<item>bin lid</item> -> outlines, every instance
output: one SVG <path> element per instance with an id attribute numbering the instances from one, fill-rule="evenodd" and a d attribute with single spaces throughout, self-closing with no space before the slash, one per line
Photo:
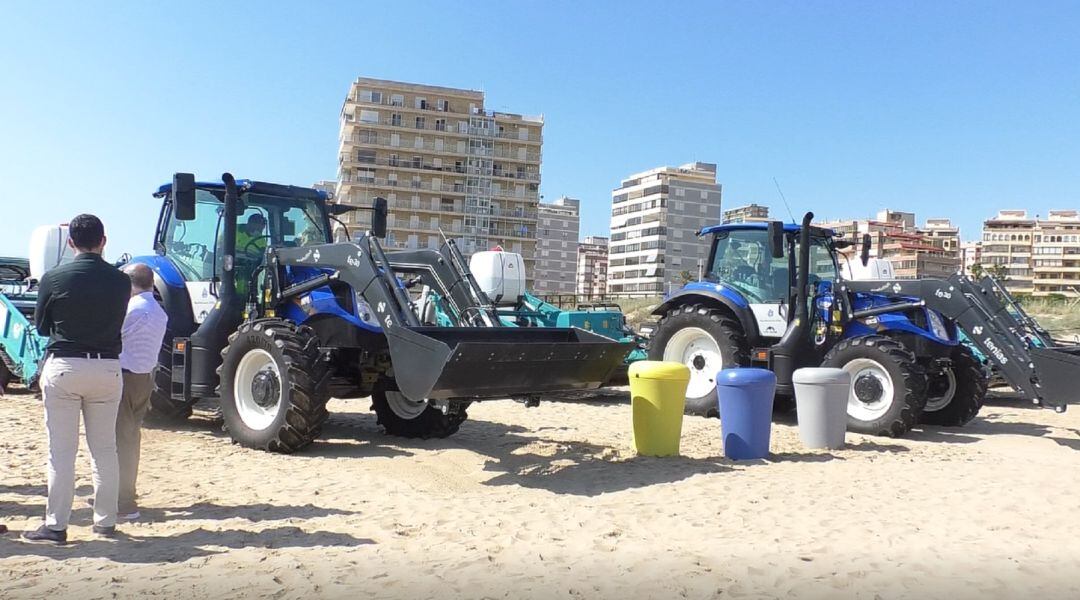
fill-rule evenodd
<path id="1" fill-rule="evenodd" d="M 690 377 L 690 372 L 688 367 L 684 364 L 676 362 L 666 361 L 639 361 L 631 364 L 628 371 L 629 378 L 636 378 L 660 380 L 669 380 L 688 381 Z"/>
<path id="2" fill-rule="evenodd" d="M 725 386 L 738 386 L 775 385 L 776 381 L 776 377 L 774 373 L 766 369 L 747 367 L 742 368 L 732 368 L 720 370 L 717 376 L 717 384 Z"/>
<path id="3" fill-rule="evenodd" d="M 801 368 L 796 370 L 793 374 L 793 383 L 800 384 L 835 384 L 850 385 L 850 374 L 845 370 L 838 368 L 831 368 L 819 367 L 817 368 Z"/>

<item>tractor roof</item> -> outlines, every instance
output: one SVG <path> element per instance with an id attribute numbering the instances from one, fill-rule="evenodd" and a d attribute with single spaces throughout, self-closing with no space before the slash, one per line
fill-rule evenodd
<path id="1" fill-rule="evenodd" d="M 248 192 L 272 196 L 277 196 L 304 199 L 320 200 L 325 201 L 329 199 L 329 195 L 324 191 L 310 188 L 278 184 L 242 179 L 237 179 L 236 184 L 241 193 Z M 224 182 L 218 182 L 196 182 L 196 188 L 212 191 L 225 191 Z M 172 186 L 171 182 L 160 186 L 152 196 L 159 198 L 166 196 L 171 192 Z"/>
<path id="2" fill-rule="evenodd" d="M 705 227 L 700 231 L 699 235 L 703 235 L 723 231 L 758 230 L 767 230 L 768 226 L 768 222 L 749 222 L 745 223 L 741 223 L 717 225 Z M 796 233 L 801 230 L 801 225 L 794 223 L 784 223 L 783 228 L 785 232 Z M 818 234 L 832 237 L 835 233 L 831 229 L 812 227 L 812 233 Z"/>

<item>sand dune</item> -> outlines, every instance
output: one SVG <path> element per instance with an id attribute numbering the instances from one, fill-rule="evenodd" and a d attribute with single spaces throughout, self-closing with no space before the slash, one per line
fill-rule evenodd
<path id="1" fill-rule="evenodd" d="M 476 404 L 458 434 L 447 440 L 411 441 L 381 435 L 365 400 L 335 401 L 323 439 L 298 456 L 280 456 L 240 449 L 208 421 L 196 418 L 181 428 L 148 430 L 144 439 L 143 522 L 124 526 L 119 542 L 92 538 L 89 509 L 77 502 L 67 548 L 34 547 L 14 541 L 18 531 L 38 525 L 44 505 L 44 443 L 39 402 L 29 395 L 0 398 L 0 516 L 14 532 L 0 537 L 0 598 L 76 597 L 271 598 L 350 597 L 395 598 L 917 598 L 1080 597 L 1080 546 L 1075 529 L 1080 490 L 1080 409 L 1059 416 L 1001 399 L 967 429 L 922 429 L 902 441 L 849 435 L 850 447 L 835 452 L 803 450 L 792 423 L 775 425 L 771 459 L 740 464 L 723 458 L 716 420 L 686 418 L 681 458 L 636 458 L 630 443 L 630 410 L 624 394 L 543 404 L 538 409 L 507 401 Z M 80 495 L 90 494 L 86 451 L 80 457 Z"/>

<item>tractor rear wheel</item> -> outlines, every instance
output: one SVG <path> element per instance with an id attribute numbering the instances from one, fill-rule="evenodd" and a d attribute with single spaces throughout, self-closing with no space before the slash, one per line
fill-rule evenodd
<path id="1" fill-rule="evenodd" d="M 244 446 L 283 453 L 291 453 L 308 445 L 317 437 L 328 416 L 326 404 L 329 399 L 328 387 L 329 371 L 321 353 L 318 339 L 310 328 L 279 319 L 262 319 L 243 323 L 229 338 L 228 344 L 222 352 L 222 363 L 219 368 L 221 407 L 226 429 L 234 441 Z"/>
<path id="2" fill-rule="evenodd" d="M 988 379 L 981 364 L 967 347 L 960 345 L 953 350 L 951 357 L 952 365 L 931 376 L 928 383 L 927 402 L 921 415 L 920 422 L 926 424 L 955 427 L 963 426 L 972 420 L 978 413 L 982 406 L 988 386 Z"/>
<path id="3" fill-rule="evenodd" d="M 676 306 L 661 320 L 649 345 L 649 360 L 670 361 L 686 364 L 690 368 L 691 378 L 687 387 L 685 413 L 709 417 L 719 416 L 715 378 L 720 369 L 749 366 L 749 346 L 742 327 L 725 312 L 699 304 Z"/>
<path id="4" fill-rule="evenodd" d="M 880 335 L 868 335 L 842 340 L 827 353 L 822 366 L 840 368 L 848 372 L 851 377 L 848 405 L 848 430 L 857 433 L 895 437 L 901 436 L 917 423 L 926 401 L 927 380 L 924 370 L 917 363 L 915 355 L 900 342 Z"/>
<path id="5" fill-rule="evenodd" d="M 378 423 L 387 434 L 400 437 L 428 439 L 433 438 L 445 438 L 457 432 L 460 426 L 467 418 L 466 408 L 471 402 L 463 400 L 449 400 L 446 413 L 425 401 L 413 402 L 396 389 L 396 385 L 391 383 L 379 383 L 372 393 L 372 408 L 376 414 Z"/>

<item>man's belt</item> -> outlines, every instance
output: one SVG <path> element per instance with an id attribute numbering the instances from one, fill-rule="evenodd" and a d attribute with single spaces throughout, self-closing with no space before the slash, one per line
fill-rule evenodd
<path id="1" fill-rule="evenodd" d="M 91 359 L 114 360 L 119 359 L 119 354 L 114 352 L 84 352 L 57 350 L 49 352 L 49 356 L 57 358 L 78 358 Z"/>

